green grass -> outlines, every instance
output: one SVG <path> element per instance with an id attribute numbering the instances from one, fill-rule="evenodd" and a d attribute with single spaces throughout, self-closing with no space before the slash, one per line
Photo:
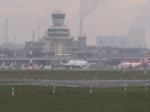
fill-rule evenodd
<path id="1" fill-rule="evenodd" d="M 56 87 L 56 93 L 54 96 L 52 87 L 36 86 L 15 86 L 15 96 L 11 97 L 11 90 L 12 86 L 0 86 L 0 112 L 143 112 L 150 112 L 150 87 L 147 92 L 144 87 L 128 87 L 126 92 L 123 91 L 123 88 L 93 88 L 93 92 L 91 95 L 89 92 L 89 88 L 74 88 L 60 87 Z M 62 80 L 82 80 L 80 79 L 96 80 L 129 79 L 133 79 L 134 76 L 137 79 L 150 79 L 150 71 L 147 71 L 147 75 L 144 75 L 144 71 L 127 71 L 125 74 L 121 71 L 0 71 L 0 79 L 25 79 L 23 78 L 31 79 L 39 79 Z"/>
<path id="2" fill-rule="evenodd" d="M 84 79 L 91 80 L 102 80 L 119 79 L 133 79 L 134 76 L 137 79 L 150 79 L 150 71 L 147 71 L 147 75 L 144 74 L 144 71 L 126 71 L 124 74 L 123 71 L 0 71 L 0 78 L 3 79 L 25 79 L 23 78 L 32 79 L 42 79 L 59 80 L 80 80 Z"/>
<path id="3" fill-rule="evenodd" d="M 150 110 L 150 89 L 149 87 L 147 92 L 144 88 L 145 87 L 133 87 L 127 88 L 126 92 L 123 91 L 123 88 L 94 88 L 92 94 L 89 93 L 89 88 L 74 88 L 60 87 L 56 87 L 56 93 L 54 96 L 52 92 L 52 87 L 47 87 L 19 86 L 15 86 L 15 95 L 13 98 L 11 95 L 11 86 L 0 86 L 0 112 L 143 112 L 149 112 Z"/>

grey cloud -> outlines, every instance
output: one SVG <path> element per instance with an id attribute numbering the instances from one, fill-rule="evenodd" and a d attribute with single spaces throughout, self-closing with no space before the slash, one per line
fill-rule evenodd
<path id="1" fill-rule="evenodd" d="M 145 28 L 150 27 L 150 20 L 149 22 L 150 18 L 150 12 L 149 14 L 150 8 L 150 1 L 145 2 L 147 3 L 142 4 L 137 7 L 135 15 L 133 19 L 131 29 L 147 29 Z"/>
<path id="2" fill-rule="evenodd" d="M 102 5 L 103 3 L 103 5 L 107 3 L 107 0 L 80 0 L 80 16 L 83 18 L 87 16 L 99 7 L 100 3 Z"/>

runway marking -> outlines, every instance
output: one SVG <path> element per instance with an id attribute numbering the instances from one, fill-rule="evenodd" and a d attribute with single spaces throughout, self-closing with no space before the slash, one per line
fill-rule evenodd
<path id="1" fill-rule="evenodd" d="M 70 85 L 65 85 L 57 84 L 53 84 L 54 86 L 58 86 L 63 87 L 61 86 L 68 87 L 78 87 L 80 86 Z"/>

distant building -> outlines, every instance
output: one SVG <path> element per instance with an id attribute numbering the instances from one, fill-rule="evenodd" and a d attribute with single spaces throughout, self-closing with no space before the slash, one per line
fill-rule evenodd
<path id="1" fill-rule="evenodd" d="M 117 47 L 116 48 L 128 47 L 127 38 L 129 37 L 125 36 L 121 35 L 122 36 L 100 36 L 96 38 L 96 46 L 99 47 L 115 47 L 113 48 Z"/>
<path id="2" fill-rule="evenodd" d="M 86 44 L 87 40 L 86 36 L 80 36 L 79 35 L 78 40 L 70 41 L 70 43 L 68 45 L 67 49 L 67 53 L 71 54 L 72 56 L 72 57 L 80 59 L 86 58 L 87 49 L 87 45 Z"/>
<path id="3" fill-rule="evenodd" d="M 39 42 L 41 41 L 37 42 L 32 42 L 32 48 L 33 56 L 36 57 L 41 57 L 43 55 L 43 51 L 42 53 L 44 46 L 44 42 Z M 26 56 L 28 57 L 30 52 L 31 42 L 25 42 L 25 46 L 24 46 L 23 50 Z"/>
<path id="4" fill-rule="evenodd" d="M 145 31 L 140 29 L 133 29 L 131 30 L 130 30 L 128 35 L 112 36 L 100 36 L 96 38 L 96 46 L 101 47 L 107 47 L 122 48 L 147 48 L 147 45 L 145 39 Z"/>
<path id="5" fill-rule="evenodd" d="M 128 33 L 129 40 L 131 44 L 131 47 L 136 48 L 147 48 L 147 46 L 145 38 L 145 31 L 142 29 L 132 29 L 130 30 L 129 31 L 129 35 Z"/>

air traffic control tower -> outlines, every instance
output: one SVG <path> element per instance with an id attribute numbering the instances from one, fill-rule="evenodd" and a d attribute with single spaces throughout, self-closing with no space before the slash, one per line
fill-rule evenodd
<path id="1" fill-rule="evenodd" d="M 52 25 L 49 29 L 48 27 L 47 36 L 46 40 L 49 40 L 50 42 L 50 51 L 54 53 L 55 56 L 59 54 L 64 54 L 66 52 L 67 48 L 66 45 L 67 47 L 68 42 L 73 40 L 73 37 L 70 36 L 70 32 L 68 28 L 66 27 L 64 23 L 65 19 L 65 13 L 63 13 L 58 10 L 59 11 L 54 11 L 56 12 L 52 13 L 52 15 L 53 27 Z"/>

